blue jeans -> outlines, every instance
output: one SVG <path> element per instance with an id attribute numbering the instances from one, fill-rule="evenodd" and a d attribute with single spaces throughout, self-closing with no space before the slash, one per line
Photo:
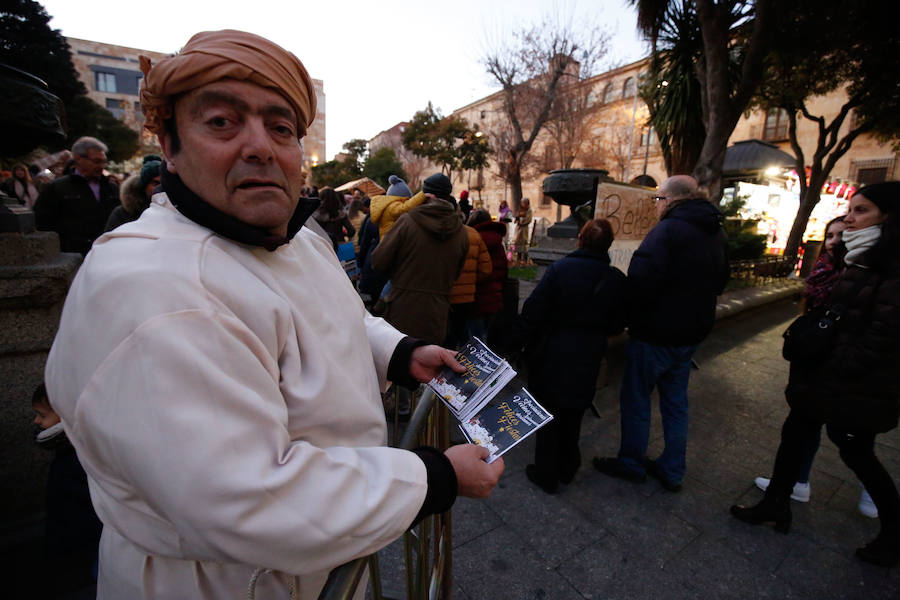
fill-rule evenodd
<path id="1" fill-rule="evenodd" d="M 680 483 L 683 479 L 686 467 L 686 454 L 688 423 L 688 407 L 687 390 L 692 358 L 697 346 L 657 346 L 631 338 L 625 345 L 625 369 L 620 394 L 621 428 L 621 442 L 618 459 L 625 468 L 636 473 L 644 473 L 651 421 L 651 394 L 655 386 L 658 390 L 665 445 L 665 449 L 656 461 L 663 476 L 673 483 Z"/>

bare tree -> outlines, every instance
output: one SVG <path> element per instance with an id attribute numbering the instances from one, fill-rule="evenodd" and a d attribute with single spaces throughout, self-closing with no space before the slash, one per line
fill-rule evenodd
<path id="1" fill-rule="evenodd" d="M 516 211 L 522 196 L 523 166 L 538 136 L 553 114 L 554 105 L 562 93 L 570 87 L 579 88 L 576 83 L 592 75 L 598 61 L 606 52 L 608 35 L 597 26 L 575 27 L 572 23 L 547 17 L 539 25 L 517 30 L 505 44 L 487 52 L 483 59 L 486 70 L 502 89 L 502 112 L 508 125 L 506 139 L 494 139 L 499 142 L 493 149 L 505 180 L 510 186 L 512 207 Z M 566 148 L 571 146 L 567 141 Z"/>
<path id="2" fill-rule="evenodd" d="M 574 162 L 584 154 L 591 137 L 591 125 L 600 102 L 596 102 L 594 86 L 589 82 L 579 79 L 571 74 L 565 74 L 561 80 L 558 94 L 544 128 L 551 138 L 546 144 L 548 152 L 553 158 L 550 168 L 561 169 L 571 168 Z"/>

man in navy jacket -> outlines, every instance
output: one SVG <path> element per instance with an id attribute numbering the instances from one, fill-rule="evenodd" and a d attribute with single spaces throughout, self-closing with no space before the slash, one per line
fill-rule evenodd
<path id="1" fill-rule="evenodd" d="M 628 272 L 631 315 L 628 322 L 630 338 L 625 347 L 626 361 L 620 395 L 621 423 L 621 446 L 617 457 L 594 458 L 594 466 L 604 474 L 642 483 L 648 473 L 657 478 L 668 491 L 679 491 L 684 477 L 688 422 L 687 390 L 692 357 L 698 345 L 712 329 L 717 296 L 722 293 L 729 277 L 726 235 L 722 229 L 722 213 L 698 192 L 697 180 L 689 176 L 679 175 L 668 178 L 659 187 L 656 199 L 659 223 L 650 231 L 632 257 Z M 666 449 L 655 461 L 646 457 L 650 429 L 651 394 L 654 387 L 658 389 Z"/>

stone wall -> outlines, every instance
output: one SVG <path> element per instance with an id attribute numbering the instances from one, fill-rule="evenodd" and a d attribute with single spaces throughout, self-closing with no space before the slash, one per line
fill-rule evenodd
<path id="1" fill-rule="evenodd" d="M 58 237 L 54 232 L 0 233 L 0 379 L 2 383 L 0 397 L 0 480 L 4 481 L 0 497 L 0 540 L 5 543 L 18 531 L 41 517 L 50 454 L 36 446 L 33 440 L 31 397 L 34 390 L 42 381 L 45 362 L 57 329 L 66 293 L 81 261 L 80 254 L 60 254 Z M 26 209 L 16 207 L 19 214 Z"/>

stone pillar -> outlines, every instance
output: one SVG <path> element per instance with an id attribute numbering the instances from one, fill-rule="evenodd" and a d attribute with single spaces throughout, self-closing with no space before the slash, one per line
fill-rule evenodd
<path id="1" fill-rule="evenodd" d="M 0 383 L 0 480 L 4 491 L 0 496 L 0 530 L 5 532 L 5 540 L 37 521 L 43 512 L 46 473 L 50 455 L 35 445 L 32 432 L 33 413 L 29 402 L 34 389 L 42 382 L 45 362 L 57 329 L 66 292 L 82 260 L 79 254 L 61 253 L 57 233 L 34 231 L 34 214 L 29 210 L 14 203 L 0 193 Z"/>

